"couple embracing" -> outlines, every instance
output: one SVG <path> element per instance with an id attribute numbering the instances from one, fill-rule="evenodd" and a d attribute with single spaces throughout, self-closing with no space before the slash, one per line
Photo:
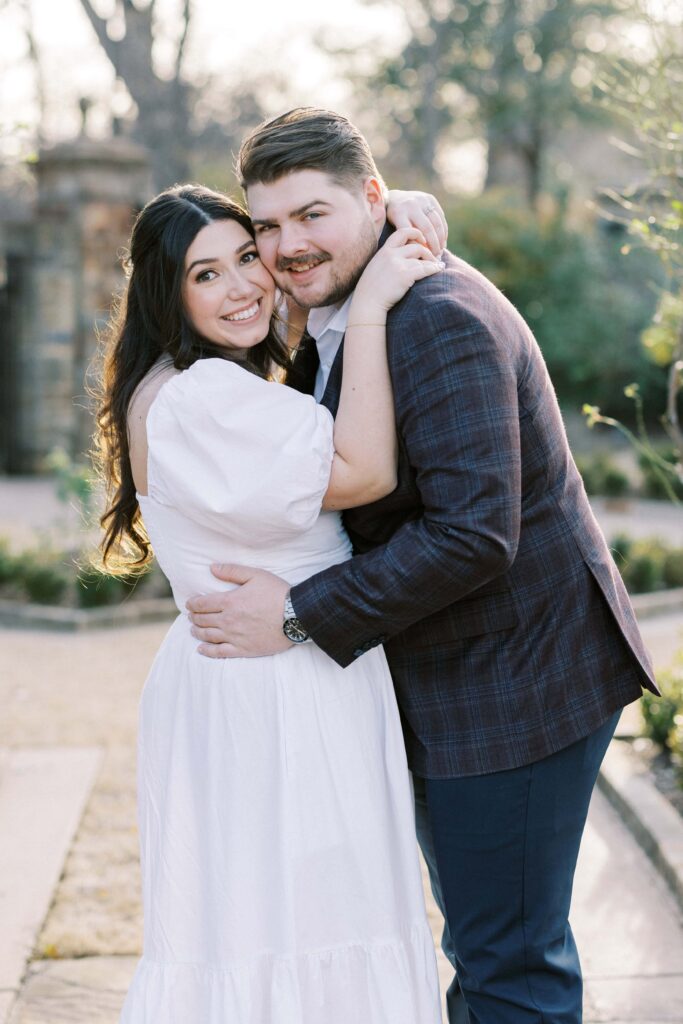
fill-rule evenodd
<path id="1" fill-rule="evenodd" d="M 138 217 L 131 242 L 129 285 L 107 359 L 99 443 L 111 490 L 104 543 L 106 556 L 144 563 L 153 548 L 181 610 L 152 666 L 141 697 L 138 760 L 139 817 L 145 918 L 144 951 L 123 1008 L 121 1024 L 437 1024 L 441 1019 L 434 955 L 421 892 L 414 826 L 446 924 L 442 947 L 457 972 L 448 993 L 449 1024 L 579 1024 L 582 976 L 568 916 L 575 865 L 592 790 L 621 708 L 655 685 L 630 604 L 569 452 L 556 398 L 538 347 L 523 319 L 483 275 L 445 250 L 441 211 L 420 195 L 386 193 L 364 137 L 343 116 L 303 107 L 263 124 L 244 141 L 237 162 L 250 214 L 223 196 L 195 186 L 177 187 L 153 199 Z"/>

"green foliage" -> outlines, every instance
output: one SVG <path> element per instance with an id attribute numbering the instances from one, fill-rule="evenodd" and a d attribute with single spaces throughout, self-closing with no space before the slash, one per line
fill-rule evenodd
<path id="1" fill-rule="evenodd" d="M 655 300 L 646 283 L 652 277 L 654 265 L 648 254 L 640 253 L 626 266 L 613 239 L 593 229 L 576 230 L 568 226 L 559 213 L 542 220 L 505 194 L 490 192 L 479 198 L 462 200 L 448 209 L 449 248 L 485 274 L 504 292 L 529 323 L 544 354 L 561 403 L 578 407 L 588 399 L 617 415 L 632 415 L 632 405 L 624 394 L 624 381 L 639 378 L 656 408 L 664 401 L 665 373 L 649 361 L 640 344 L 640 336 L 654 313 Z"/>
<path id="2" fill-rule="evenodd" d="M 4 538 L 0 538 L 0 585 L 7 583 L 11 583 L 17 577 L 17 558 L 12 553 L 9 546 L 9 542 Z"/>
<path id="3" fill-rule="evenodd" d="M 0 596 L 5 599 L 48 605 L 74 606 L 88 608 L 119 604 L 134 594 L 138 596 L 141 588 L 152 589 L 157 597 L 167 596 L 171 593 L 167 582 L 157 568 L 135 576 L 112 576 L 90 565 L 86 565 L 72 552 L 57 550 L 45 544 L 13 554 L 6 539 L 0 537 Z"/>
<path id="4" fill-rule="evenodd" d="M 629 556 L 623 564 L 619 567 L 627 589 L 633 594 L 648 593 L 662 589 L 664 585 L 664 566 L 665 550 L 662 545 L 654 541 L 636 541 L 632 546 Z"/>
<path id="5" fill-rule="evenodd" d="M 54 448 L 47 458 L 46 465 L 55 475 L 57 496 L 62 503 L 67 504 L 75 503 L 79 510 L 84 522 L 89 522 L 92 516 L 92 508 L 96 482 L 92 469 L 88 464 L 74 461 L 63 448 Z"/>
<path id="6" fill-rule="evenodd" d="M 669 671 L 658 676 L 658 684 L 662 697 L 656 697 L 648 692 L 643 695 L 641 702 L 645 734 L 664 750 L 679 755 L 683 755 L 683 682 L 683 661 L 680 657 Z"/>
<path id="7" fill-rule="evenodd" d="M 610 549 L 617 565 L 620 569 L 627 562 L 630 557 L 633 545 L 633 540 L 627 534 L 618 534 L 612 538 L 610 545 Z"/>
<path id="8" fill-rule="evenodd" d="M 653 363 L 668 368 L 668 380 L 661 421 L 676 450 L 678 463 L 683 463 L 683 431 L 680 426 L 680 400 L 683 389 L 683 248 L 679 240 L 683 224 L 683 120 L 681 102 L 683 78 L 683 16 L 679 2 L 652 5 L 644 0 L 633 0 L 633 14 L 642 21 L 641 33 L 647 40 L 647 58 L 643 59 L 643 52 L 623 55 L 619 61 L 610 63 L 598 84 L 605 108 L 622 120 L 631 139 L 635 138 L 638 146 L 629 145 L 629 151 L 641 159 L 641 180 L 638 185 L 619 193 L 611 190 L 606 193 L 619 211 L 616 216 L 628 229 L 636 244 L 622 247 L 625 254 L 645 248 L 655 254 L 665 275 L 657 311 L 652 324 L 642 332 L 643 348 Z M 655 452 L 643 427 L 641 405 L 638 435 L 631 438 L 639 452 L 650 458 L 653 472 L 666 495 L 673 501 L 680 501 L 681 470 L 671 471 Z M 589 413 L 589 424 L 608 421 L 598 411 Z M 617 421 L 611 424 L 626 433 Z M 637 407 L 641 397 L 636 393 Z"/>
<path id="9" fill-rule="evenodd" d="M 683 330 L 683 296 L 664 292 L 661 297 L 655 317 L 651 325 L 643 332 L 642 339 L 643 346 L 651 358 L 657 365 L 665 367 L 669 366 L 675 358 L 681 334 Z"/>
<path id="10" fill-rule="evenodd" d="M 634 539 L 624 534 L 618 534 L 611 540 L 610 549 L 627 588 L 632 593 L 645 593 L 667 588 L 683 586 L 683 548 L 671 547 L 657 538 L 645 539 Z"/>
<path id="11" fill-rule="evenodd" d="M 79 570 L 76 581 L 76 596 L 78 604 L 81 608 L 99 607 L 118 604 L 127 598 L 145 577 L 141 576 L 131 580 L 127 577 L 109 575 L 94 568 L 86 567 Z"/>
<path id="12" fill-rule="evenodd" d="M 581 455 L 576 457 L 576 464 L 583 479 L 586 492 L 590 495 L 598 495 L 616 498 L 624 496 L 629 492 L 630 482 L 628 477 L 613 461 L 606 453 L 600 452 L 593 455 Z"/>
<path id="13" fill-rule="evenodd" d="M 17 576 L 29 600 L 34 603 L 50 605 L 59 604 L 69 585 L 71 576 L 69 563 L 65 559 L 64 553 L 44 548 L 39 548 L 25 553 L 17 560 Z"/>
<path id="14" fill-rule="evenodd" d="M 683 587 L 683 549 L 676 549 L 666 553 L 663 566 L 663 580 L 666 587 L 670 588 Z"/>
<path id="15" fill-rule="evenodd" d="M 658 456 L 672 467 L 672 472 L 663 476 L 662 468 L 646 454 L 640 454 L 639 463 L 643 478 L 643 489 L 645 496 L 657 499 L 668 499 L 672 490 L 677 498 L 683 500 L 683 482 L 677 478 L 673 471 L 678 462 L 677 454 L 672 445 L 666 445 L 654 448 Z"/>

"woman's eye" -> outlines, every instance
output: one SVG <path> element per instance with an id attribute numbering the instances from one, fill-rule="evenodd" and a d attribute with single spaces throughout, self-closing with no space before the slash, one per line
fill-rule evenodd
<path id="1" fill-rule="evenodd" d="M 259 258 L 256 250 L 255 250 L 244 253 L 240 259 L 240 264 L 245 265 L 249 265 L 250 264 Z"/>
<path id="2" fill-rule="evenodd" d="M 196 278 L 197 283 L 201 283 L 212 280 L 216 275 L 216 271 L 212 270 L 206 270 L 199 273 Z"/>
<path id="3" fill-rule="evenodd" d="M 309 212 L 305 215 L 304 219 L 316 219 L 320 217 L 322 215 L 318 212 L 314 212 L 312 211 L 310 212 Z"/>

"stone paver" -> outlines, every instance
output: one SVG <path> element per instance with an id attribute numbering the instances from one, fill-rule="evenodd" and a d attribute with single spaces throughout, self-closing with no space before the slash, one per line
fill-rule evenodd
<path id="1" fill-rule="evenodd" d="M 5 752 L 0 773 L 0 919 L 0 991 L 18 990 L 26 961 L 30 955 L 51 901 L 66 855 L 78 826 L 100 763 L 100 751 L 91 749 L 63 748 L 26 748 Z"/>
<path id="2" fill-rule="evenodd" d="M 600 792 L 595 792 L 579 862 L 571 918 L 582 960 L 585 978 L 585 1022 L 639 1022 L 651 1020 L 681 1023 L 683 1019 L 683 922 L 672 895 L 647 857 L 626 831 L 619 817 Z"/>
<path id="3" fill-rule="evenodd" d="M 135 967 L 136 957 L 92 957 L 78 960 L 40 961 L 31 964 L 21 998 L 15 1005 L 7 1024 L 115 1024 Z"/>

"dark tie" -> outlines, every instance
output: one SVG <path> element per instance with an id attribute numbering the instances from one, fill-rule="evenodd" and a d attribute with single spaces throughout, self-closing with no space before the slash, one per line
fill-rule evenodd
<path id="1" fill-rule="evenodd" d="M 316 341 L 305 331 L 296 353 L 292 367 L 287 375 L 286 382 L 289 386 L 305 394 L 313 394 L 314 390 L 317 372 L 320 363 Z"/>

